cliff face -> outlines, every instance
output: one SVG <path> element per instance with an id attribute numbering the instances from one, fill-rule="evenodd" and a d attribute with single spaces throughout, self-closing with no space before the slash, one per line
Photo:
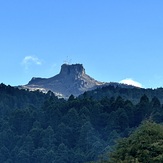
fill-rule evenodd
<path id="1" fill-rule="evenodd" d="M 97 81 L 85 73 L 85 70 L 82 64 L 74 64 L 70 65 L 66 64 L 63 64 L 61 67 L 60 73 L 53 77 L 49 78 L 32 78 L 32 80 L 26 85 L 21 87 L 31 90 L 36 90 L 38 89 L 42 91 L 46 92 L 49 90 L 50 90 L 56 94 L 58 96 L 62 97 L 67 98 L 72 94 L 75 96 L 77 96 L 85 92 L 86 91 L 91 90 L 97 88 L 97 87 L 105 84 L 105 83 Z"/>

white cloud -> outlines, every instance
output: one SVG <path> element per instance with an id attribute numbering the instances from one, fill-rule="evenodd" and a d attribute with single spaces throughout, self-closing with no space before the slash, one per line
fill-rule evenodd
<path id="1" fill-rule="evenodd" d="M 128 78 L 122 80 L 118 83 L 121 83 L 134 86 L 142 88 L 142 84 L 138 82 L 133 80 L 134 79 Z"/>
<path id="2" fill-rule="evenodd" d="M 23 64 L 27 70 L 29 68 L 27 67 L 31 64 L 41 65 L 42 63 L 39 58 L 38 58 L 34 56 L 25 56 L 22 62 L 22 66 Z"/>

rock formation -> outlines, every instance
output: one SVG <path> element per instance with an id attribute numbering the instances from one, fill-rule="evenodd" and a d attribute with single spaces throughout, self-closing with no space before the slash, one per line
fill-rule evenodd
<path id="1" fill-rule="evenodd" d="M 53 77 L 49 78 L 32 78 L 32 80 L 26 85 L 21 87 L 23 88 L 31 90 L 40 90 L 44 92 L 46 92 L 50 90 L 60 97 L 67 98 L 72 94 L 75 96 L 77 96 L 85 92 L 86 91 L 94 89 L 98 87 L 99 86 L 105 85 L 107 83 L 97 81 L 85 73 L 85 70 L 82 64 L 73 64 L 71 65 L 67 64 L 63 64 L 61 67 L 60 73 Z"/>

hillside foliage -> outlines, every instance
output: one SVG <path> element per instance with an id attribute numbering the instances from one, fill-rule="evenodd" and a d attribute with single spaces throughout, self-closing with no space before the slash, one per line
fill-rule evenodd
<path id="1" fill-rule="evenodd" d="M 163 108 L 158 98 L 156 96 L 149 100 L 148 95 L 144 95 L 140 98 L 138 103 L 133 103 L 132 101 L 122 98 L 121 96 L 103 97 L 99 99 L 87 95 L 87 92 L 81 97 L 75 98 L 72 94 L 68 100 L 59 99 L 51 92 L 44 94 L 38 91 L 34 92 L 23 90 L 2 84 L 0 86 L 0 162 L 5 163 L 75 163 L 80 163 L 97 160 L 98 156 L 111 150 L 113 145 L 115 145 L 115 140 L 121 137 L 128 137 L 132 131 L 134 131 L 144 119 L 151 119 L 159 123 L 163 122 Z"/>
<path id="2" fill-rule="evenodd" d="M 163 126 L 161 125 L 156 124 L 152 122 L 144 122 L 136 131 L 127 138 L 125 138 L 118 142 L 116 149 L 110 156 L 110 160 L 109 163 L 113 163 L 118 162 L 126 163 L 130 162 L 143 163 L 147 162 L 150 163 L 159 163 L 163 162 Z"/>
<path id="3" fill-rule="evenodd" d="M 157 124 L 153 122 L 149 121 L 145 121 L 127 138 L 123 138 L 119 140 L 115 146 L 114 150 L 108 154 L 108 159 L 102 158 L 98 161 L 97 160 L 96 163 L 162 163 L 163 161 L 163 125 Z M 95 162 L 91 162 L 91 163 L 95 163 Z"/>

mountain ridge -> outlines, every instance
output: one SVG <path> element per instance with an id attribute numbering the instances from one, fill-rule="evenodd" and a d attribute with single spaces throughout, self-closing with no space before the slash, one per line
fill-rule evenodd
<path id="1" fill-rule="evenodd" d="M 73 64 L 71 65 L 67 64 L 63 64 L 59 73 L 59 74 L 49 78 L 43 78 L 37 77 L 39 78 L 33 77 L 29 82 L 29 83 L 23 86 L 21 86 L 22 88 L 32 90 L 39 90 L 44 92 L 48 92 L 49 90 L 53 92 L 59 97 L 67 98 L 72 94 L 75 96 L 77 96 L 85 92 L 86 91 L 92 90 L 100 86 L 103 86 L 109 84 L 107 83 L 98 81 L 86 74 L 85 70 L 82 64 Z"/>
<path id="2" fill-rule="evenodd" d="M 69 98 L 70 95 L 78 96 L 84 93 L 85 92 L 93 90 L 100 87 L 103 87 L 111 85 L 111 86 L 125 88 L 135 88 L 135 86 L 125 84 L 114 82 L 104 82 L 98 81 L 93 78 L 87 74 L 86 73 L 85 69 L 82 64 L 76 63 L 78 64 L 63 64 L 59 73 L 59 74 L 49 78 L 33 77 L 28 83 L 28 84 L 21 86 L 18 87 L 21 89 L 27 89 L 31 91 L 39 90 L 45 93 L 49 92 L 47 91 L 52 91 L 57 97 L 61 98 L 65 98 L 65 99 Z"/>

